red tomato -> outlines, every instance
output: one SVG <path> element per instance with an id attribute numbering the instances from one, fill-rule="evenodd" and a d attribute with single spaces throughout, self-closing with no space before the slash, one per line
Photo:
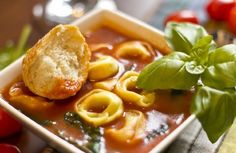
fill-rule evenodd
<path id="1" fill-rule="evenodd" d="M 236 34 L 236 7 L 235 7 L 231 9 L 229 13 L 229 15 L 227 21 L 228 26 L 231 31 L 235 34 Z"/>
<path id="2" fill-rule="evenodd" d="M 190 22 L 192 23 L 199 24 L 199 21 L 197 15 L 195 14 L 196 13 L 190 10 L 181 10 L 183 11 L 179 11 L 173 12 L 167 16 L 164 22 L 164 26 L 165 24 L 166 26 L 167 22 L 171 21 L 180 22 Z"/>
<path id="3" fill-rule="evenodd" d="M 20 153 L 20 151 L 16 146 L 8 144 L 0 144 L 0 153 Z"/>
<path id="4" fill-rule="evenodd" d="M 230 11 L 236 4 L 236 0 L 209 0 L 211 1 L 207 4 L 206 9 L 208 13 L 208 14 L 212 19 L 217 20 L 226 20 L 228 16 Z"/>
<path id="5" fill-rule="evenodd" d="M 20 123 L 17 121 L 1 108 L 0 109 L 0 138 L 9 136 L 15 133 L 20 131 L 22 127 Z"/>

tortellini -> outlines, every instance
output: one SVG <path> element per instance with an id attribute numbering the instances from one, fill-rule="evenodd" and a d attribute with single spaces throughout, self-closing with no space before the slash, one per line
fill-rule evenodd
<path id="1" fill-rule="evenodd" d="M 121 143 L 132 144 L 139 142 L 144 136 L 145 138 L 145 129 L 146 121 L 145 117 L 143 113 L 137 110 L 130 110 L 126 112 L 125 113 L 125 122 L 123 126 L 119 129 L 116 129 L 112 128 L 105 131 L 107 135 L 111 137 L 117 141 Z"/>
<path id="2" fill-rule="evenodd" d="M 111 92 L 105 90 L 99 89 L 94 89 L 87 94 L 81 98 L 79 100 L 75 105 L 75 109 L 76 111 L 80 116 L 82 118 L 89 123 L 94 125 L 95 126 L 99 126 L 110 122 L 116 119 L 121 116 L 122 116 L 123 112 L 123 103 L 121 99 L 115 94 Z"/>
<path id="3" fill-rule="evenodd" d="M 14 105 L 17 108 L 23 111 L 36 113 L 40 113 L 47 110 L 52 106 L 53 106 L 53 102 L 51 101 L 49 101 L 44 98 L 37 96 L 31 96 L 23 93 L 22 88 L 21 89 L 22 84 L 16 83 L 17 84 L 13 84 L 9 90 L 9 99 L 10 103 Z"/>
<path id="4" fill-rule="evenodd" d="M 117 78 L 114 78 L 107 80 L 94 83 L 93 87 L 97 89 L 102 89 L 110 91 L 112 91 L 115 86 L 115 85 L 117 82 Z"/>
<path id="5" fill-rule="evenodd" d="M 97 81 L 105 79 L 110 77 L 116 74 L 119 70 L 119 66 L 116 60 L 113 58 L 109 56 L 100 56 L 98 60 L 90 63 L 88 76 L 89 80 L 93 81 Z"/>
<path id="6" fill-rule="evenodd" d="M 111 44 L 105 43 L 99 43 L 97 44 L 90 44 L 90 50 L 93 52 L 98 51 L 105 48 L 111 50 L 113 49 L 113 46 Z"/>
<path id="7" fill-rule="evenodd" d="M 136 83 L 138 75 L 138 73 L 133 71 L 127 71 L 118 81 L 116 85 L 114 90 L 116 94 L 120 96 L 123 100 L 139 106 L 144 107 L 148 107 L 152 105 L 154 103 L 155 99 L 155 92 L 146 91 L 142 90 L 140 94 L 137 93 L 133 91 L 132 91 L 128 89 L 133 89 L 136 87 Z"/>
<path id="8" fill-rule="evenodd" d="M 126 42 L 119 45 L 116 51 L 116 56 L 120 58 L 120 57 L 125 58 L 139 58 L 141 60 L 145 60 L 151 57 L 154 53 L 153 49 L 148 43 L 140 41 L 128 41 L 130 42 Z"/>

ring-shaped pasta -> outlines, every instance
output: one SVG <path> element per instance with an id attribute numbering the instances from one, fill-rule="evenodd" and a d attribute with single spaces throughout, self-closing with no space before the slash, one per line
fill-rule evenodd
<path id="1" fill-rule="evenodd" d="M 24 84 L 18 83 L 14 83 L 10 88 L 8 94 L 9 92 L 9 99 L 11 104 L 18 109 L 19 109 L 22 111 L 29 112 L 33 112 L 31 113 L 36 114 L 44 112 L 49 109 L 54 105 L 53 101 L 50 101 L 42 97 L 38 96 L 32 96 L 25 94 L 22 88 L 22 85 Z"/>
<path id="2" fill-rule="evenodd" d="M 93 86 L 95 89 L 102 89 L 106 90 L 111 91 L 113 90 L 118 80 L 116 78 L 112 78 L 110 79 L 98 82 L 95 82 Z"/>
<path id="3" fill-rule="evenodd" d="M 113 58 L 109 56 L 100 56 L 98 60 L 95 61 L 90 63 L 89 68 L 89 70 L 88 77 L 90 81 L 99 81 L 110 77 L 115 75 L 119 70 L 119 66 L 116 60 Z"/>
<path id="4" fill-rule="evenodd" d="M 94 52 L 104 49 L 112 50 L 113 48 L 114 47 L 110 44 L 106 43 L 99 43 L 97 44 L 90 44 L 89 46 L 91 51 Z"/>
<path id="5" fill-rule="evenodd" d="M 99 126 L 110 122 L 116 119 L 121 116 L 122 116 L 123 112 L 123 103 L 121 99 L 115 94 L 111 92 L 105 90 L 99 89 L 94 89 L 87 94 L 81 98 L 79 100 L 75 105 L 75 110 L 79 115 L 79 116 L 87 122 L 95 126 Z M 97 112 L 95 111 L 100 110 Z M 96 110 L 94 111 L 91 110 Z"/>
<path id="6" fill-rule="evenodd" d="M 116 54 L 116 55 L 119 59 L 120 57 L 125 58 L 139 58 L 141 60 L 145 60 L 149 58 L 153 55 L 155 55 L 155 52 L 151 46 L 151 45 L 146 42 L 140 41 L 128 41 L 130 42 L 125 42 L 121 44 L 117 47 Z"/>
<path id="7" fill-rule="evenodd" d="M 154 92 L 146 91 L 142 90 L 140 94 L 137 93 L 133 91 L 128 90 L 136 87 L 136 82 L 139 74 L 137 72 L 133 71 L 127 71 L 118 81 L 115 87 L 114 92 L 118 95 L 125 101 L 129 102 L 142 107 L 148 107 L 154 103 L 155 99 L 155 94 Z"/>
<path id="8" fill-rule="evenodd" d="M 141 141 L 144 136 L 145 138 L 145 129 L 146 121 L 145 117 L 143 113 L 137 110 L 130 110 L 126 112 L 125 113 L 125 120 L 123 126 L 120 128 L 119 129 L 111 128 L 105 131 L 105 134 L 109 136 L 115 140 L 121 143 L 129 144 L 133 144 Z"/>

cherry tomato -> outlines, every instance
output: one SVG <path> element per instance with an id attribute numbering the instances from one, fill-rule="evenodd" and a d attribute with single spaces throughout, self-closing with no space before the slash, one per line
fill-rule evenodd
<path id="1" fill-rule="evenodd" d="M 183 11 L 179 11 L 173 12 L 167 16 L 164 22 L 164 26 L 165 24 L 166 26 L 167 22 L 171 21 L 180 22 L 190 22 L 192 23 L 199 24 L 199 21 L 197 15 L 195 14 L 196 13 L 190 10 L 181 10 Z"/>
<path id="2" fill-rule="evenodd" d="M 6 137 L 16 133 L 20 131 L 22 127 L 21 124 L 12 117 L 5 111 L 1 108 L 0 109 L 0 138 Z"/>
<path id="3" fill-rule="evenodd" d="M 226 20 L 228 16 L 230 11 L 236 4 L 236 0 L 210 0 L 206 7 L 206 9 L 208 14 L 212 19 L 220 21 L 221 20 Z"/>
<path id="4" fill-rule="evenodd" d="M 231 9 L 229 13 L 229 18 L 228 16 L 227 23 L 229 28 L 236 36 L 236 7 L 235 7 Z"/>
<path id="5" fill-rule="evenodd" d="M 20 151 L 16 146 L 8 144 L 0 144 L 0 153 L 20 153 Z"/>

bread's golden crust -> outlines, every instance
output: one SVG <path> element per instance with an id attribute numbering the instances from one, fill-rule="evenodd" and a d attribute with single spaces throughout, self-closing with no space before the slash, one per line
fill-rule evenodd
<path id="1" fill-rule="evenodd" d="M 70 25 L 59 25 L 54 28 L 40 40 L 30 49 L 27 52 L 22 64 L 22 73 L 23 79 L 27 87 L 34 93 L 43 97 L 51 99 L 64 99 L 74 95 L 78 92 L 86 80 L 88 73 L 89 62 L 91 54 L 87 44 L 86 45 L 85 39 L 79 31 L 78 27 Z"/>

